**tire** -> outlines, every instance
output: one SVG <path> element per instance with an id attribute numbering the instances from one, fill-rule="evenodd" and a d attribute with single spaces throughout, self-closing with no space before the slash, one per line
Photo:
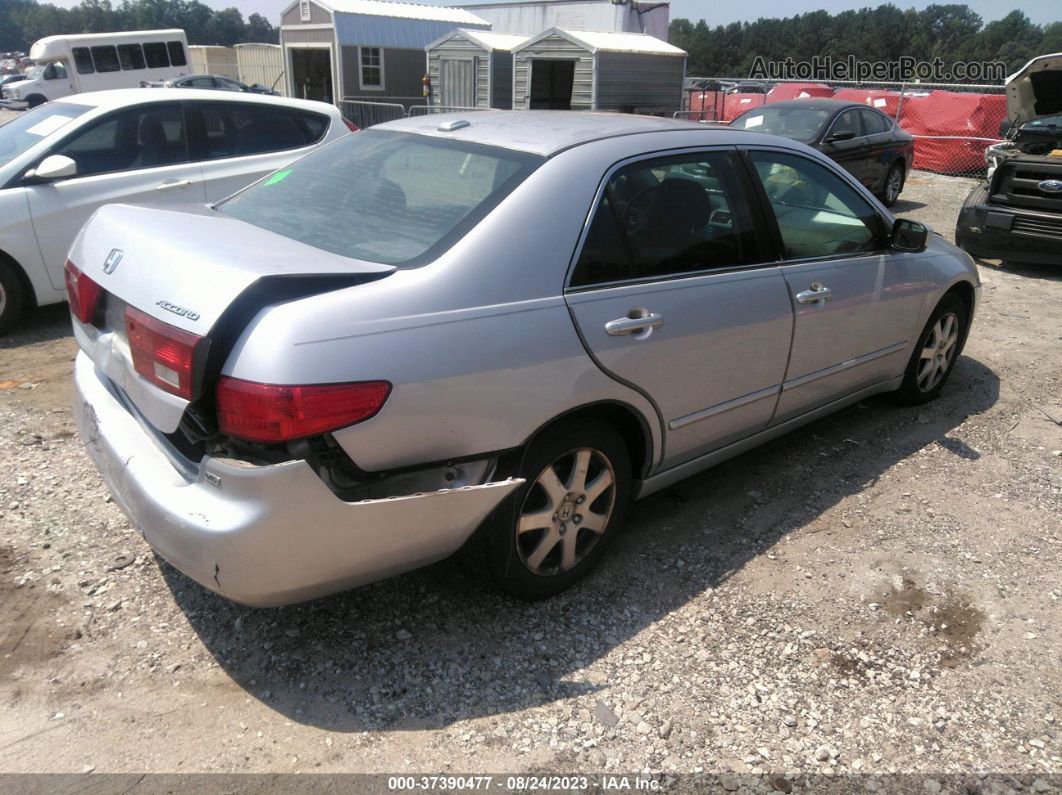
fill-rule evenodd
<path id="1" fill-rule="evenodd" d="M 906 368 L 902 385 L 894 394 L 895 400 L 904 405 L 921 405 L 936 398 L 949 378 L 964 345 L 969 317 L 966 305 L 957 295 L 949 294 L 944 297 L 929 318 Z M 947 321 L 949 317 L 954 321 L 950 326 Z"/>
<path id="2" fill-rule="evenodd" d="M 21 315 L 25 302 L 24 288 L 19 276 L 9 263 L 0 260 L 0 334 L 4 334 L 12 328 Z"/>
<path id="3" fill-rule="evenodd" d="M 469 554 L 475 567 L 505 593 L 529 601 L 552 597 L 575 584 L 595 567 L 614 538 L 626 514 L 631 498 L 631 456 L 620 434 L 608 424 L 596 421 L 565 422 L 541 434 L 527 449 L 518 468 L 526 483 L 487 521 L 470 543 Z M 585 461 L 588 465 L 582 480 L 578 476 L 577 464 Z M 596 496 L 589 491 L 599 484 Z M 610 486 L 598 479 L 611 480 Z"/>
<path id="4" fill-rule="evenodd" d="M 903 188 L 905 180 L 902 166 L 898 163 L 894 163 L 890 168 L 885 178 L 882 191 L 879 198 L 886 207 L 890 207 L 894 205 L 898 198 Z"/>
<path id="5" fill-rule="evenodd" d="M 40 95 L 33 95 L 27 98 L 27 104 L 29 109 L 35 108 L 47 102 L 46 98 Z"/>

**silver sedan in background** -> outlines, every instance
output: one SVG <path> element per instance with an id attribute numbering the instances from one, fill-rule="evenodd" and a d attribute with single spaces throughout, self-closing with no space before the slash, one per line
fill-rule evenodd
<path id="1" fill-rule="evenodd" d="M 484 112 L 397 121 L 339 140 L 214 206 L 169 209 L 111 205 L 98 211 L 73 245 L 66 273 L 77 341 L 77 417 L 86 444 L 115 497 L 159 554 L 201 584 L 239 602 L 267 606 L 307 599 L 420 566 L 462 550 L 502 589 L 521 598 L 545 598 L 574 584 L 599 562 L 633 500 L 869 395 L 888 392 L 907 404 L 929 401 L 943 388 L 967 337 L 981 285 L 970 257 L 914 221 L 897 220 L 854 178 L 820 153 L 793 141 L 764 134 L 647 117 L 563 112 Z"/>

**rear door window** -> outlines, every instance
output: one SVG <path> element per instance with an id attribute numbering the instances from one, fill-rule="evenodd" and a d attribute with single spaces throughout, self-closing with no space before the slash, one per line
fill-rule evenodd
<path id="1" fill-rule="evenodd" d="M 246 102 L 198 102 L 195 106 L 201 119 L 205 148 L 203 159 L 209 160 L 223 158 L 247 156 L 287 150 L 308 146 L 320 140 L 327 128 L 327 117 L 276 106 Z M 324 127 L 315 118 L 325 118 Z"/>
<path id="2" fill-rule="evenodd" d="M 78 164 L 77 177 L 91 176 L 98 174 L 179 164 L 188 161 L 187 139 L 183 115 L 179 103 L 142 106 L 109 114 L 60 144 L 51 154 L 66 155 Z"/>
<path id="3" fill-rule="evenodd" d="M 107 46 L 97 46 L 91 48 L 92 57 L 96 71 L 101 73 L 119 71 L 121 68 L 116 49 L 112 44 Z"/>
<path id="4" fill-rule="evenodd" d="M 171 41 L 167 43 L 167 49 L 171 66 L 186 66 L 186 59 L 183 44 L 179 41 Z"/>
<path id="5" fill-rule="evenodd" d="M 122 70 L 139 70 L 144 69 L 146 65 L 143 51 L 140 44 L 123 44 L 117 46 L 118 55 Z"/>
<path id="6" fill-rule="evenodd" d="M 860 111 L 864 127 L 867 135 L 872 135 L 886 132 L 891 129 L 892 125 L 891 121 L 879 112 L 870 109 Z"/>
<path id="7" fill-rule="evenodd" d="M 88 48 L 82 47 L 76 47 L 72 49 L 72 53 L 76 69 L 79 74 L 91 74 L 95 72 L 91 54 Z"/>
<path id="8" fill-rule="evenodd" d="M 143 44 L 143 50 L 147 66 L 153 69 L 170 67 L 170 62 L 166 44 L 162 42 L 152 42 Z"/>
<path id="9" fill-rule="evenodd" d="M 622 168 L 609 179 L 572 277 L 572 286 L 586 286 L 624 278 L 655 279 L 755 263 L 760 258 L 753 222 L 741 185 L 740 175 L 729 153 L 717 152 L 670 157 L 643 161 Z"/>

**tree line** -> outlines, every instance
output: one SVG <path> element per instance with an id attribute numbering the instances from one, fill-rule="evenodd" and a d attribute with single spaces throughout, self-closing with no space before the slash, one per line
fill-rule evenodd
<path id="1" fill-rule="evenodd" d="M 1036 55 L 1062 51 L 1062 21 L 1041 26 L 1033 23 L 1020 9 L 986 24 L 978 14 L 964 4 L 931 5 L 920 11 L 889 4 L 832 14 L 822 10 L 786 18 L 774 18 L 710 27 L 705 20 L 672 19 L 669 29 L 669 42 L 688 51 L 687 75 L 731 77 L 747 77 L 758 55 L 769 61 L 784 61 L 788 56 L 799 62 L 828 57 L 838 59 L 853 55 L 863 62 L 895 61 L 906 55 L 928 63 L 938 57 L 946 63 L 967 62 L 1004 62 L 1011 73 Z"/>
<path id="2" fill-rule="evenodd" d="M 229 46 L 245 42 L 278 43 L 279 30 L 260 14 L 253 13 L 245 20 L 240 11 L 233 7 L 217 11 L 198 0 L 124 0 L 116 5 L 109 0 L 84 0 L 78 5 L 68 9 L 35 0 L 0 0 L 0 51 L 28 51 L 34 41 L 49 35 L 174 28 L 184 28 L 190 44 Z"/>

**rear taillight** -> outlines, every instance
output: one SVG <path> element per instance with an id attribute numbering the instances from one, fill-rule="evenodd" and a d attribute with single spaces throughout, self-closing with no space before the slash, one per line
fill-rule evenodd
<path id="1" fill-rule="evenodd" d="M 390 394 L 391 384 L 385 381 L 373 381 L 325 385 L 297 386 L 263 384 L 222 376 L 217 387 L 217 405 L 219 430 L 226 435 L 254 442 L 283 442 L 318 435 L 366 420 L 378 412 Z"/>
<path id="2" fill-rule="evenodd" d="M 342 118 L 344 123 L 351 132 L 357 132 L 360 128 L 356 124 L 346 118 Z"/>
<path id="3" fill-rule="evenodd" d="M 83 323 L 93 323 L 103 290 L 101 286 L 79 270 L 71 261 L 67 260 L 64 269 L 64 279 L 70 307 L 72 314 Z"/>
<path id="4" fill-rule="evenodd" d="M 191 400 L 194 395 L 194 385 L 196 350 L 204 338 L 162 322 L 132 307 L 127 307 L 125 317 L 128 342 L 135 370 L 146 379 L 169 393 Z"/>

